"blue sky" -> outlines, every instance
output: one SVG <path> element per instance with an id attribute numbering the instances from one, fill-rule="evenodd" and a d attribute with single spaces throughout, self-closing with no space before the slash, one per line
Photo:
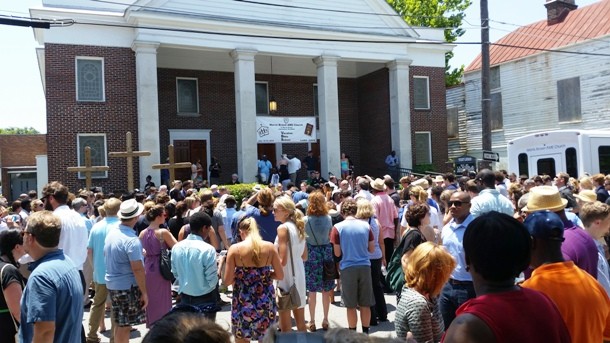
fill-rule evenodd
<path id="1" fill-rule="evenodd" d="M 0 26 L 0 44 L 3 48 L 0 57 L 0 127 L 33 127 L 42 133 L 46 133 L 45 102 L 35 51 L 37 44 L 34 39 L 32 28 Z M 544 6 L 544 0 L 513 0 L 509 1 L 489 0 L 489 14 L 492 21 L 490 25 L 491 29 L 490 36 L 492 43 L 518 27 L 514 25 L 524 25 L 546 18 L 546 10 Z M 480 0 L 473 0 L 472 6 L 467 10 L 464 25 L 467 33 L 458 41 L 465 42 L 480 42 Z M 0 15 L 28 15 L 28 8 L 40 6 L 41 0 L 0 0 Z M 453 66 L 467 65 L 476 57 L 480 50 L 479 45 L 459 45 L 454 50 L 455 56 L 451 63 Z M 577 5 L 584 6 L 596 2 L 596 0 L 576 0 Z M 493 21 L 505 22 L 509 24 L 502 24 Z"/>

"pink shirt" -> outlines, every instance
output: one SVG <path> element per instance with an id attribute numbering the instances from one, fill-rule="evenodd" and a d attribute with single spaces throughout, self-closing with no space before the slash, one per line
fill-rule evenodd
<path id="1" fill-rule="evenodd" d="M 395 228 L 394 219 L 398 219 L 398 212 L 394 202 L 385 192 L 377 193 L 373 198 L 371 202 L 375 210 L 376 216 L 381 226 L 381 232 L 382 238 L 395 238 Z"/>

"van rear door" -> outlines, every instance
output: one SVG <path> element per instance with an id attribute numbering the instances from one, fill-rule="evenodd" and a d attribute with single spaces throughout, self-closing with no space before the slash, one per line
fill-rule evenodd
<path id="1" fill-rule="evenodd" d="M 529 168 L 530 176 L 535 175 L 541 175 L 545 174 L 555 178 L 557 172 L 565 170 L 565 166 L 563 161 L 563 157 L 561 153 L 555 154 L 546 154 L 542 155 L 530 156 L 529 161 Z"/>

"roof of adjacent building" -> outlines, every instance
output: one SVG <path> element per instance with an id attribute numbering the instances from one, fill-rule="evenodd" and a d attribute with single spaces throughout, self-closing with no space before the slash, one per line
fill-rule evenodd
<path id="1" fill-rule="evenodd" d="M 610 0 L 602 0 L 596 3 L 571 11 L 563 22 L 548 26 L 546 19 L 521 27 L 498 40 L 495 44 L 501 44 L 509 46 L 490 45 L 490 65 L 496 65 L 501 63 L 519 59 L 539 53 L 545 49 L 556 49 L 570 45 L 610 34 Z M 466 72 L 477 70 L 481 68 L 481 55 L 479 54 L 466 69 Z"/>

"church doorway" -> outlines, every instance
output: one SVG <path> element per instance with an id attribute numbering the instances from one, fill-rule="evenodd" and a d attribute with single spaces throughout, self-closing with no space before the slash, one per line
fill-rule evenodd
<path id="1" fill-rule="evenodd" d="M 258 152 L 257 160 L 260 160 L 263 155 L 266 155 L 268 160 L 270 161 L 273 167 L 275 167 L 277 163 L 276 146 L 276 144 L 272 143 L 264 144 L 258 144 L 257 147 L 257 154 Z"/>
<path id="2" fill-rule="evenodd" d="M 193 163 L 199 161 L 202 165 L 202 177 L 205 181 L 208 177 L 207 172 L 207 142 L 204 140 L 176 140 L 174 143 L 175 162 L 188 162 Z M 181 180 L 186 180 L 191 179 L 191 170 L 186 168 L 176 170 L 176 177 Z"/>
<path id="3" fill-rule="evenodd" d="M 170 129 L 170 143 L 174 145 L 174 156 L 175 162 L 188 162 L 193 163 L 200 159 L 202 167 L 202 179 L 208 180 L 208 169 L 211 157 L 210 148 L 210 130 L 182 129 Z M 183 180 L 191 179 L 191 168 L 185 168 L 183 169 L 176 169 L 176 178 Z"/>

